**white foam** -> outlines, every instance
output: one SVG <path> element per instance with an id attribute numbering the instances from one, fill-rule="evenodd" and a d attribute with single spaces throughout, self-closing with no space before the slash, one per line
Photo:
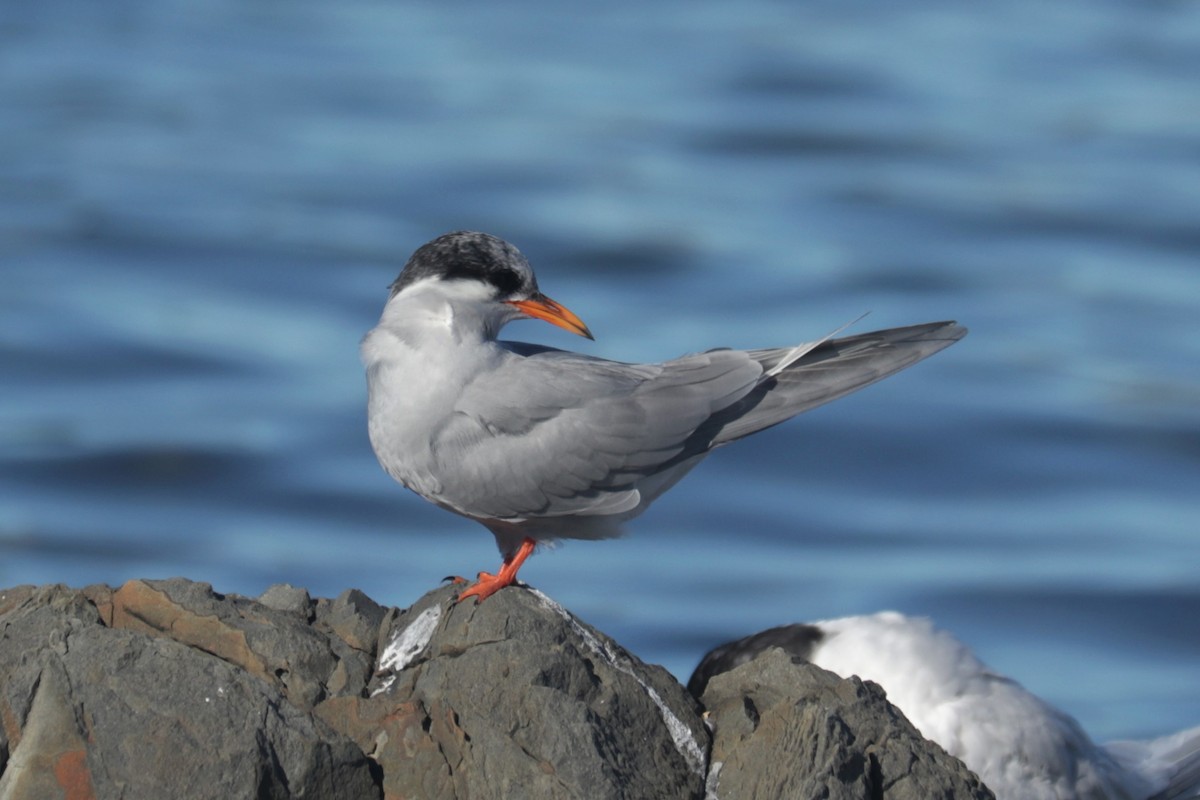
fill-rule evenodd
<path id="1" fill-rule="evenodd" d="M 910 618 L 893 611 L 813 623 L 825 634 L 808 660 L 840 675 L 852 675 L 881 684 L 891 701 L 926 738 L 936 742 L 976 773 L 998 797 L 1026 800 L 1077 800 L 1084 798 L 1192 797 L 1196 794 L 1166 794 L 1173 781 L 1180 790 L 1188 786 L 1200 763 L 1200 737 L 1176 756 L 1183 759 L 1164 769 L 1162 763 L 1140 757 L 1152 753 L 1153 743 L 1142 743 L 1139 750 L 1120 749 L 1116 753 L 1094 744 L 1075 719 L 985 665 L 966 645 L 925 618 Z"/>

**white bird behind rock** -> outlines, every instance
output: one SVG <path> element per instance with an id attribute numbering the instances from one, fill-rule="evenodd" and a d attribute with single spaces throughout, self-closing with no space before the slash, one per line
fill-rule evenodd
<path id="1" fill-rule="evenodd" d="M 689 682 L 689 689 L 699 698 L 711 678 L 750 660 L 774 646 L 842 676 L 855 675 L 882 685 L 889 699 L 926 738 L 936 742 L 975 772 L 1000 800 L 1180 800 L 1200 798 L 1200 727 L 1149 741 L 1120 741 L 1101 746 L 1094 743 L 1074 719 L 1031 693 L 1015 681 L 990 670 L 967 646 L 925 618 L 909 618 L 894 611 L 770 629 L 714 649 L 704 658 Z"/>
<path id="2" fill-rule="evenodd" d="M 517 570 L 539 542 L 563 538 L 594 539 L 611 537 L 715 448 L 777 424 L 904 369 L 964 337 L 966 330 L 952 322 L 937 322 L 782 348 L 742 351 L 721 348 L 655 364 L 620 363 L 536 345 L 496 340 L 502 326 L 515 319 L 538 318 L 591 339 L 590 331 L 575 314 L 541 294 L 530 266 L 514 246 L 487 234 L 456 231 L 419 247 L 396 279 L 378 325 L 365 336 L 361 350 L 368 377 L 368 428 L 373 448 L 383 468 L 401 484 L 443 508 L 482 523 L 493 533 L 505 561 L 498 575 L 480 574 L 478 582 L 459 596 L 484 598 L 515 581 Z"/>

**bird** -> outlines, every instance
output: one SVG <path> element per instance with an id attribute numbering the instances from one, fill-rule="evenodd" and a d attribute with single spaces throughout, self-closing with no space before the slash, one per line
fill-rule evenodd
<path id="1" fill-rule="evenodd" d="M 703 658 L 688 682 L 689 691 L 699 699 L 713 677 L 748 662 L 768 649 L 779 647 L 792 656 L 843 676 L 854 675 L 881 685 L 889 699 L 926 738 L 934 741 L 976 773 L 999 800 L 1180 800 L 1200 798 L 1200 726 L 1147 741 L 1120 741 L 1098 746 L 1075 719 L 983 663 L 965 644 L 929 619 L 888 612 L 780 626 L 716 647 Z"/>
<path id="2" fill-rule="evenodd" d="M 659 363 L 623 363 L 536 344 L 497 339 L 505 324 L 520 319 L 538 319 L 591 340 L 592 332 L 575 313 L 542 293 L 529 262 L 514 245 L 487 233 L 455 230 L 416 248 L 392 284 L 378 324 L 363 337 L 360 349 L 368 386 L 367 417 L 369 440 L 381 466 L 396 481 L 437 506 L 480 523 L 493 533 L 503 561 L 497 573 L 482 572 L 457 598 L 481 601 L 515 582 L 518 570 L 539 543 L 565 539 L 602 539 L 620 535 L 623 523 L 637 516 L 713 450 L 889 376 L 960 340 L 967 330 L 953 322 L 935 322 L 785 347 L 750 350 L 714 349 Z"/>

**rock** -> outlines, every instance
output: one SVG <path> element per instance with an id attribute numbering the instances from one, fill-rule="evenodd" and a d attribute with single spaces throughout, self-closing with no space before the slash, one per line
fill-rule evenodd
<path id="1" fill-rule="evenodd" d="M 256 599 L 216 593 L 206 583 L 133 580 L 120 587 L 25 586 L 0 591 L 0 800 L 53 797 L 87 798 L 388 798 L 510 797 L 663 799 L 808 796 L 901 798 L 990 796 L 957 763 L 918 737 L 875 687 L 796 667 L 778 649 L 713 678 L 704 692 L 716 738 L 701 720 L 699 704 L 663 668 L 645 664 L 534 589 L 504 589 L 483 604 L 452 602 L 458 587 L 436 588 L 407 610 L 384 608 L 354 589 L 334 599 L 311 598 L 305 590 L 280 584 Z"/>
<path id="2" fill-rule="evenodd" d="M 297 797 L 354 800 L 380 796 L 372 765 L 354 743 L 287 700 L 278 683 L 258 675 L 271 658 L 252 659 L 230 620 L 221 621 L 235 603 L 223 602 L 200 583 L 138 581 L 115 592 L 114 618 L 127 628 L 104 626 L 102 614 L 85 593 L 56 586 L 38 588 L 0 615 L 0 715 L 9 751 L 0 776 L 0 798 L 161 798 Z M 254 670 L 165 635 L 174 629 L 254 665 Z M 214 616 L 196 614 L 197 606 L 205 606 Z M 172 607 L 173 591 L 185 599 Z"/>
<path id="3" fill-rule="evenodd" d="M 388 612 L 359 590 L 353 589 L 344 592 L 333 601 L 319 601 L 317 609 L 317 627 L 333 632 L 353 649 L 373 657 L 377 649 L 381 625 Z"/>
<path id="4" fill-rule="evenodd" d="M 713 732 L 709 789 L 715 796 L 737 798 L 823 797 L 832 800 L 952 800 L 994 798 L 991 792 L 966 767 L 935 744 L 924 739 L 895 706 L 890 705 L 880 686 L 854 678 L 844 679 L 774 648 L 724 673 L 709 676 L 703 700 Z"/>
<path id="5" fill-rule="evenodd" d="M 702 798 L 708 739 L 695 702 L 663 668 L 647 665 L 536 591 L 502 591 L 482 604 L 451 604 L 458 587 L 447 587 L 425 596 L 394 623 L 370 697 L 331 701 L 318 710 L 336 727 L 354 730 L 360 746 L 396 768 L 384 770 L 384 790 L 387 797 Z"/>
<path id="6" fill-rule="evenodd" d="M 354 656 L 347 651 L 337 652 L 328 636 L 310 626 L 305 618 L 288 611 L 277 611 L 250 599 L 215 594 L 210 585 L 176 579 L 165 581 L 129 581 L 113 594 L 113 626 L 166 637 L 214 655 L 268 682 L 301 709 L 308 710 L 327 695 L 327 685 L 342 659 Z M 363 655 L 359 672 L 369 669 L 369 656 Z"/>
<path id="7" fill-rule="evenodd" d="M 265 606 L 274 610 L 291 612 L 308 619 L 312 611 L 313 603 L 307 590 L 295 587 L 285 583 L 272 585 L 258 597 L 258 602 Z"/>
<path id="8" fill-rule="evenodd" d="M 795 660 L 809 660 L 816 645 L 822 641 L 824 635 L 820 628 L 812 625 L 793 624 L 768 629 L 714 648 L 707 653 L 695 669 L 687 684 L 688 691 L 697 698 L 702 697 L 709 681 L 715 675 L 726 672 L 751 661 L 771 648 L 779 648 Z"/>

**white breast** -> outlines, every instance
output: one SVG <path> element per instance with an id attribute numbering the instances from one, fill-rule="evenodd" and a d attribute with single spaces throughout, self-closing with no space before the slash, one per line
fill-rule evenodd
<path id="1" fill-rule="evenodd" d="M 437 503 L 443 488 L 438 477 L 437 454 L 432 446 L 438 434 L 453 422 L 455 402 L 468 382 L 481 370 L 489 369 L 496 356 L 495 348 L 482 340 L 475 325 L 463 325 L 443 294 L 413 292 L 394 298 L 385 309 L 379 324 L 364 337 L 360 351 L 367 375 L 368 393 L 368 430 L 371 444 L 383 468 L 396 480 L 426 498 Z"/>

